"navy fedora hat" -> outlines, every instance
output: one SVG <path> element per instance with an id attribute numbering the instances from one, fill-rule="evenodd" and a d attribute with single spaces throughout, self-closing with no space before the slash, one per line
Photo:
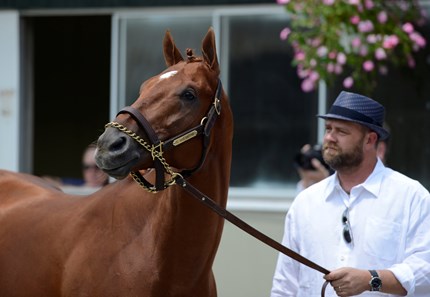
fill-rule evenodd
<path id="1" fill-rule="evenodd" d="M 344 91 L 342 91 L 338 96 L 327 114 L 323 115 L 318 115 L 316 116 L 325 119 L 338 119 L 358 123 L 367 127 L 376 132 L 380 139 L 387 139 L 389 136 L 389 132 L 383 127 L 385 112 L 385 108 L 379 103 L 367 97 L 362 95 Z"/>

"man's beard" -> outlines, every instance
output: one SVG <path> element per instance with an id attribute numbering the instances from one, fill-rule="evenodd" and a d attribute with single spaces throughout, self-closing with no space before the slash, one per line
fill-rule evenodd
<path id="1" fill-rule="evenodd" d="M 363 150 L 361 144 L 360 140 L 350 151 L 344 151 L 334 144 L 324 144 L 323 149 L 323 158 L 326 163 L 333 169 L 337 171 L 341 169 L 350 169 L 356 167 L 361 164 L 364 158 Z M 328 147 L 335 149 L 336 151 L 334 155 L 327 152 Z"/>

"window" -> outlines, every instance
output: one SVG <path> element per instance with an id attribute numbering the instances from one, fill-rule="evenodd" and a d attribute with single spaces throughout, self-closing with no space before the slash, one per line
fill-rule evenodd
<path id="1" fill-rule="evenodd" d="M 233 109 L 235 124 L 231 183 L 231 187 L 248 188 L 277 188 L 282 189 L 294 187 L 298 179 L 293 163 L 293 157 L 304 143 L 312 143 L 316 142 L 317 111 L 318 99 L 316 93 L 306 94 L 300 90 L 300 81 L 291 65 L 292 49 L 279 39 L 279 33 L 286 24 L 287 16 L 280 6 L 267 11 L 259 9 L 221 10 L 200 10 L 194 15 L 181 16 L 179 12 L 163 11 L 157 13 L 134 15 L 118 15 L 119 30 L 118 37 L 120 48 L 118 66 L 122 75 L 118 76 L 119 85 L 118 94 L 119 99 L 126 98 L 123 105 L 132 103 L 137 97 L 140 83 L 163 70 L 165 66 L 162 50 L 162 39 L 166 29 L 170 28 L 180 51 L 187 47 L 200 48 L 201 41 L 210 25 L 215 27 L 218 42 L 217 46 L 223 81 Z"/>
<path id="2" fill-rule="evenodd" d="M 232 168 L 231 186 L 236 187 L 281 188 L 296 183 L 297 175 L 293 165 L 293 157 L 303 144 L 315 141 L 317 104 L 316 94 L 304 94 L 300 88 L 300 82 L 294 69 L 291 65 L 292 54 L 286 43 L 279 40 L 279 33 L 286 24 L 286 15 L 268 15 L 251 14 L 223 16 L 221 20 L 221 36 L 224 52 L 221 52 L 221 57 L 228 60 L 228 90 L 234 115 L 235 127 Z"/>

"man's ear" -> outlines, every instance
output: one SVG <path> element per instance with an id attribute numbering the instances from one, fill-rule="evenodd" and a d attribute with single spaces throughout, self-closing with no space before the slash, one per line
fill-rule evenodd
<path id="1" fill-rule="evenodd" d="M 376 149 L 376 147 L 379 139 L 379 137 L 377 133 L 373 131 L 369 131 L 369 133 L 367 135 L 367 143 L 370 144 L 374 145 Z"/>

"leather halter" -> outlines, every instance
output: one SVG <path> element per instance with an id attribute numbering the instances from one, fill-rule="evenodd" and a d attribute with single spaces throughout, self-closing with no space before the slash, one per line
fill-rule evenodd
<path id="1" fill-rule="evenodd" d="M 163 152 L 181 144 L 197 136 L 202 135 L 203 137 L 203 151 L 200 159 L 197 165 L 191 169 L 186 169 L 179 173 L 182 177 L 188 177 L 194 172 L 198 170 L 203 164 L 207 154 L 207 150 L 210 138 L 211 130 L 215 122 L 221 111 L 221 103 L 220 99 L 222 94 L 222 84 L 220 80 L 218 80 L 218 85 L 213 102 L 207 114 L 201 121 L 199 125 L 185 131 L 180 134 L 169 139 L 163 142 L 158 137 L 152 127 L 143 115 L 139 111 L 132 107 L 128 106 L 119 111 L 117 115 L 125 113 L 129 114 L 145 132 L 149 139 L 151 147 L 150 151 L 154 162 L 154 166 L 156 173 L 156 181 L 154 186 L 144 178 L 138 171 L 132 172 L 132 175 L 136 181 L 141 182 L 145 188 L 149 189 L 153 192 L 164 190 L 167 187 L 165 181 L 164 172 L 171 174 L 173 173 L 168 169 L 168 165 L 163 158 Z"/>
<path id="2" fill-rule="evenodd" d="M 169 185 L 177 184 L 187 191 L 193 197 L 220 216 L 255 238 L 274 249 L 303 264 L 326 275 L 331 272 L 283 245 L 254 228 L 221 206 L 216 202 L 189 183 L 185 178 L 188 177 L 202 166 L 205 160 L 210 137 L 211 130 L 215 122 L 221 111 L 221 105 L 222 85 L 219 79 L 217 89 L 213 103 L 207 114 L 201 121 L 199 125 L 165 141 L 160 141 L 150 124 L 140 112 L 129 106 L 122 109 L 118 114 L 126 113 L 131 115 L 138 124 L 145 132 L 151 142 L 151 147 L 132 131 L 119 124 L 110 122 L 107 126 L 113 126 L 128 134 L 151 152 L 153 158 L 156 171 L 156 186 L 150 184 L 138 171 L 130 173 L 136 181 L 147 190 L 156 189 L 150 192 L 162 191 Z M 172 172 L 162 156 L 164 150 L 167 150 L 197 136 L 198 135 L 203 135 L 203 153 L 197 166 L 192 169 L 183 170 L 180 174 Z M 164 180 L 164 171 L 172 175 L 172 179 L 167 186 Z M 324 297 L 328 281 L 325 281 L 321 290 L 321 296 Z"/>

